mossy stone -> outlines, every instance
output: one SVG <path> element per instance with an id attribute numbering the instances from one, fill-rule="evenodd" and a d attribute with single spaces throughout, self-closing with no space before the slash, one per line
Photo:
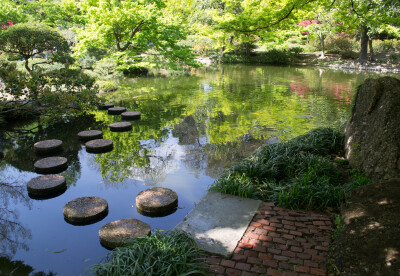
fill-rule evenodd
<path id="1" fill-rule="evenodd" d="M 147 215 L 147 214 L 155 216 L 158 214 L 163 214 L 172 212 L 176 209 L 178 202 L 178 198 L 177 194 L 173 190 L 165 188 L 159 187 L 154 187 L 140 192 L 136 198 L 136 206 L 139 212 Z"/>
<path id="2" fill-rule="evenodd" d="M 94 139 L 96 140 L 92 140 L 85 143 L 86 151 L 90 153 L 102 153 L 111 151 L 113 148 L 113 141 L 108 139 Z"/>
<path id="3" fill-rule="evenodd" d="M 99 230 L 99 235 L 101 244 L 107 248 L 111 248 L 112 249 L 119 246 L 123 246 L 133 239 L 142 236 L 146 236 L 150 234 L 151 230 L 150 226 L 148 224 L 136 219 L 123 219 L 116 221 L 112 222 L 105 225 Z"/>
<path id="4" fill-rule="evenodd" d="M 96 139 L 102 139 L 103 135 L 102 131 L 98 130 L 85 130 L 87 131 L 82 131 L 78 133 L 78 138 L 83 141 L 88 141 Z"/>
<path id="5" fill-rule="evenodd" d="M 125 107 L 113 107 L 108 109 L 108 114 L 113 115 L 119 115 L 127 110 Z"/>
<path id="6" fill-rule="evenodd" d="M 64 157 L 48 157 L 39 160 L 34 163 L 34 167 L 36 171 L 36 172 L 44 174 L 58 173 L 63 171 L 67 169 L 68 165 L 67 164 L 67 159 Z"/>
<path id="7" fill-rule="evenodd" d="M 105 103 L 98 106 L 99 111 L 100 110 L 106 110 L 115 106 L 114 105 L 113 103 Z"/>
<path id="8" fill-rule="evenodd" d="M 128 131 L 132 129 L 132 124 L 129 122 L 117 122 L 109 125 L 110 130 L 114 132 L 119 132 Z"/>
<path id="9" fill-rule="evenodd" d="M 33 195 L 38 195 L 38 196 L 51 194 L 66 188 L 66 180 L 63 176 L 55 174 L 51 174 L 47 175 L 44 175 L 33 178 L 29 181 L 28 180 L 27 187 L 28 193 L 32 194 Z"/>
<path id="10" fill-rule="evenodd" d="M 141 117 L 141 113 L 139 112 L 129 111 L 131 112 L 125 112 L 121 113 L 121 118 L 124 120 L 139 120 Z"/>
<path id="11" fill-rule="evenodd" d="M 46 154 L 60 151 L 61 149 L 62 151 L 62 141 L 57 139 L 48 139 L 50 140 L 45 140 L 37 142 L 34 145 L 34 149 L 36 153 L 42 154 Z"/>
<path id="12" fill-rule="evenodd" d="M 99 197 L 80 197 L 68 202 L 63 209 L 63 214 L 66 221 L 75 224 L 83 224 L 88 222 L 92 223 L 99 220 L 104 218 L 108 212 L 108 205 L 107 201 Z"/>

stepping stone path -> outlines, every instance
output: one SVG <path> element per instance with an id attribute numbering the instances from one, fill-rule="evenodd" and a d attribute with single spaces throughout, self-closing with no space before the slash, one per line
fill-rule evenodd
<path id="1" fill-rule="evenodd" d="M 36 177 L 32 179 L 27 183 L 27 187 L 28 193 L 29 193 L 36 196 L 43 196 L 55 193 L 61 190 L 66 188 L 66 181 L 64 176 L 53 174 L 49 174 L 51 175 L 45 175 Z"/>
<path id="2" fill-rule="evenodd" d="M 103 138 L 103 134 L 102 131 L 98 130 L 85 130 L 87 131 L 82 131 L 78 133 L 78 138 L 83 141 L 88 141 L 96 139 L 101 139 Z"/>
<path id="3" fill-rule="evenodd" d="M 105 103 L 101 105 L 97 108 L 100 110 L 106 110 L 115 106 L 114 105 L 113 103 Z"/>
<path id="4" fill-rule="evenodd" d="M 34 164 L 34 165 L 36 172 L 44 174 L 58 173 L 63 171 L 67 169 L 68 165 L 67 164 L 67 159 L 63 157 L 49 157 L 38 160 Z"/>
<path id="5" fill-rule="evenodd" d="M 63 211 L 64 217 L 66 221 L 75 224 L 79 224 L 92 223 L 100 220 L 106 216 L 108 212 L 108 205 L 107 201 L 99 197 L 79 197 L 69 202 L 64 206 Z"/>
<path id="6" fill-rule="evenodd" d="M 178 203 L 178 198 L 177 194 L 173 190 L 165 188 L 158 187 L 154 187 L 140 192 L 136 198 L 136 205 L 138 212 L 146 215 L 153 216 L 170 214 L 175 211 Z"/>
<path id="7" fill-rule="evenodd" d="M 277 207 L 272 203 L 268 203 L 264 202 L 248 227 L 233 253 L 231 257 L 227 259 L 223 257 L 215 255 L 210 255 L 206 261 L 210 266 L 210 275 L 313 275 L 328 275 L 326 269 L 329 244 L 331 242 L 332 226 L 331 220 L 328 216 L 309 212 L 291 210 Z"/>
<path id="8" fill-rule="evenodd" d="M 150 234 L 151 230 L 150 226 L 148 224 L 136 219 L 123 219 L 116 221 L 112 222 L 105 225 L 99 230 L 99 235 L 101 244 L 107 248 L 111 248 L 112 249 L 118 246 L 122 246 L 127 244 L 131 240 L 138 237 L 142 236 L 146 236 Z"/>
<path id="9" fill-rule="evenodd" d="M 124 112 L 121 114 L 121 118 L 124 120 L 139 120 L 141 118 L 141 114 L 140 112 L 136 112 L 130 111 L 132 112 Z"/>
<path id="10" fill-rule="evenodd" d="M 92 140 L 85 143 L 86 149 L 87 152 L 92 153 L 102 153 L 111 151 L 113 148 L 113 141 L 108 139 L 94 139 L 96 140 Z"/>
<path id="11" fill-rule="evenodd" d="M 119 115 L 127 110 L 125 107 L 113 107 L 108 109 L 108 114 L 111 115 Z"/>
<path id="12" fill-rule="evenodd" d="M 34 144 L 34 148 L 35 152 L 41 154 L 46 154 L 61 151 L 62 149 L 62 142 L 61 140 L 53 139 L 49 139 L 51 140 L 46 140 L 38 142 Z"/>
<path id="13" fill-rule="evenodd" d="M 109 125 L 110 130 L 114 132 L 119 132 L 128 131 L 132 129 L 132 124 L 129 122 L 117 122 Z"/>

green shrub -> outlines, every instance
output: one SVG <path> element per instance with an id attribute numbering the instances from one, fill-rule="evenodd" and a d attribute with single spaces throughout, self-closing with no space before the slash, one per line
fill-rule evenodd
<path id="1" fill-rule="evenodd" d="M 95 63 L 93 66 L 94 70 L 95 73 L 103 79 L 112 78 L 120 72 L 117 69 L 118 64 L 114 60 L 113 58 L 103 58 Z"/>
<path id="2" fill-rule="evenodd" d="M 326 39 L 325 44 L 325 49 L 327 53 L 340 53 L 354 51 L 358 51 L 359 49 L 359 44 L 356 40 L 349 37 L 343 36 L 333 36 L 335 37 L 328 38 Z"/>
<path id="3" fill-rule="evenodd" d="M 289 64 L 290 60 L 290 53 L 284 50 L 281 50 L 273 49 L 266 52 L 261 53 L 260 56 L 260 62 L 268 64 L 277 65 L 285 65 Z"/>
<path id="4" fill-rule="evenodd" d="M 355 52 L 351 50 L 347 51 L 345 51 L 341 52 L 341 58 L 346 59 L 352 59 L 354 60 L 358 58 L 359 57 L 359 53 Z"/>
<path id="5" fill-rule="evenodd" d="M 292 208 L 321 209 L 327 207 L 338 209 L 345 196 L 345 190 L 337 184 L 341 182 L 341 175 L 337 165 L 330 160 L 329 155 L 334 154 L 340 154 L 344 147 L 344 137 L 342 133 L 328 128 L 318 128 L 284 143 L 263 146 L 252 155 L 233 166 L 222 174 L 209 189 L 229 194 L 275 202 L 280 206 Z"/>
<path id="6" fill-rule="evenodd" d="M 393 39 L 389 40 L 373 40 L 373 47 L 375 52 L 380 53 L 385 53 L 393 51 L 400 51 L 400 41 L 396 39 Z"/>
<path id="7" fill-rule="evenodd" d="M 112 252 L 107 255 L 105 262 L 94 265 L 91 269 L 96 275 L 118 276 L 121 275 L 138 275 L 136 276 L 155 275 L 171 276 L 180 275 L 207 275 L 207 270 L 204 261 L 203 253 L 197 249 L 195 241 L 185 233 L 181 231 L 174 231 L 166 233 L 162 233 L 159 231 L 154 231 L 151 236 L 135 238 L 128 246 L 117 248 Z"/>

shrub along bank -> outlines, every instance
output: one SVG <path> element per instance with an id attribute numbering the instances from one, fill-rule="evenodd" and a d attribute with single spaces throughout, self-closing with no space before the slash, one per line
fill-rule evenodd
<path id="1" fill-rule="evenodd" d="M 259 199 L 265 201 L 273 202 L 282 207 L 297 209 L 305 209 L 322 210 L 326 208 L 337 210 L 349 191 L 356 187 L 367 183 L 368 179 L 364 177 L 362 173 L 351 171 L 344 160 L 336 157 L 341 156 L 344 148 L 344 137 L 342 133 L 329 128 L 318 128 L 284 143 L 263 146 L 252 155 L 233 166 L 223 173 L 212 186 L 211 190 L 243 197 Z"/>

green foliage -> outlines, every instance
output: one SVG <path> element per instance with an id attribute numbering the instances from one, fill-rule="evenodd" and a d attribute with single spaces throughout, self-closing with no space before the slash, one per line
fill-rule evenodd
<path id="1" fill-rule="evenodd" d="M 55 61 L 59 61 L 64 63 L 68 62 L 71 63 L 71 59 L 67 57 L 69 51 L 69 47 L 66 39 L 55 30 L 43 24 L 35 23 L 21 23 L 12 26 L 0 33 L 0 50 L 11 55 L 19 58 L 21 57 L 25 59 L 25 67 L 29 73 L 33 68 L 28 67 L 28 62 L 33 56 L 49 51 L 53 51 L 53 57 Z"/>
<path id="2" fill-rule="evenodd" d="M 203 253 L 197 249 L 195 241 L 184 232 L 180 231 L 174 231 L 165 233 L 155 230 L 150 236 L 135 238 L 128 246 L 116 248 L 113 252 L 109 253 L 104 263 L 94 265 L 91 269 L 96 275 L 162 275 L 168 276 L 183 275 L 207 275 L 207 269 L 204 263 Z"/>
<path id="3" fill-rule="evenodd" d="M 345 185 L 345 190 L 347 194 L 353 190 L 354 189 L 365 185 L 371 182 L 372 180 L 366 176 L 364 172 L 357 170 L 352 170 L 351 173 L 351 180 L 347 183 Z"/>
<path id="4" fill-rule="evenodd" d="M 338 35 L 327 39 L 326 42 L 326 51 L 329 53 L 336 53 L 338 54 L 346 52 L 357 51 L 359 50 L 359 46 L 356 40 L 347 36 L 344 36 Z"/>
<path id="5" fill-rule="evenodd" d="M 400 40 L 394 39 L 390 39 L 392 40 L 374 40 L 373 43 L 374 50 L 379 53 L 386 53 L 394 51 L 400 51 Z"/>
<path id="6" fill-rule="evenodd" d="M 322 209 L 326 207 L 338 209 L 346 194 L 341 186 L 337 186 L 340 181 L 340 173 L 337 167 L 326 156 L 330 154 L 338 154 L 343 150 L 344 142 L 343 134 L 328 128 L 319 128 L 284 143 L 275 144 L 264 146 L 249 157 L 238 163 L 222 174 L 212 186 L 211 189 L 221 192 L 275 202 L 281 206 L 293 208 Z"/>

